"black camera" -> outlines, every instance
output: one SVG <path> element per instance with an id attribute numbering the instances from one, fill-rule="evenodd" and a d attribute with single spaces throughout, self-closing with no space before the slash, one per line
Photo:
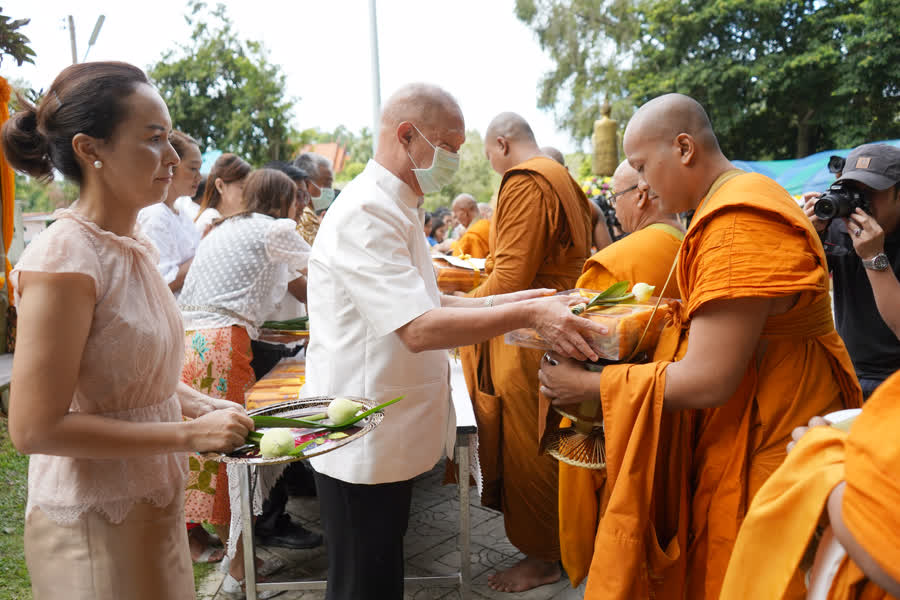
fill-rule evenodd
<path id="1" fill-rule="evenodd" d="M 814 206 L 814 213 L 819 219 L 826 220 L 849 216 L 858 207 L 869 213 L 869 201 L 865 193 L 859 189 L 841 182 L 835 182 L 817 200 Z"/>

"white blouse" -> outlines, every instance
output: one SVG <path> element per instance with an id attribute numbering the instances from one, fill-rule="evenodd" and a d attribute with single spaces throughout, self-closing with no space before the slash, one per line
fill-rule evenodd
<path id="1" fill-rule="evenodd" d="M 159 203 L 144 208 L 138 214 L 138 223 L 142 231 L 153 243 L 159 253 L 158 268 L 166 283 L 170 283 L 176 278 L 180 265 L 193 257 L 200 239 L 200 235 L 184 213 L 176 213 L 163 203 Z"/>
<path id="2" fill-rule="evenodd" d="M 282 297 L 295 270 L 305 269 L 311 248 L 296 230 L 296 222 L 290 219 L 279 219 L 256 213 L 246 217 L 230 218 L 212 230 L 201 242 L 186 278 L 179 301 L 183 316 L 186 330 L 207 329 L 239 325 L 245 327 L 252 339 L 258 338 L 258 328 L 273 309 L 277 299 Z"/>

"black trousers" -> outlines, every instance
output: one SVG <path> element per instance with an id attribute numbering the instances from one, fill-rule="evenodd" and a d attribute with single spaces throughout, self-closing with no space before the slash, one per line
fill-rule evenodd
<path id="1" fill-rule="evenodd" d="M 328 552 L 327 600 L 403 600 L 404 564 L 403 541 L 408 525 L 412 491 L 412 480 L 391 483 L 370 485 L 348 483 L 315 472 L 321 512 Z"/>

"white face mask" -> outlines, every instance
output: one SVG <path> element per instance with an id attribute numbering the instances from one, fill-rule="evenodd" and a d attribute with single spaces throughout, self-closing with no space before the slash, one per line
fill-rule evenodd
<path id="1" fill-rule="evenodd" d="M 429 168 L 418 168 L 408 151 L 408 156 L 415 167 L 412 171 L 416 177 L 423 194 L 427 194 L 437 192 L 451 181 L 459 168 L 460 160 L 458 153 L 454 153 L 439 147 L 434 146 L 418 129 L 415 125 L 411 125 L 434 150 L 433 161 Z"/>
<path id="2" fill-rule="evenodd" d="M 312 187 L 319 189 L 319 196 L 310 196 L 314 212 L 322 211 L 329 208 L 334 199 L 335 194 L 333 188 L 319 188 L 312 183 Z"/>

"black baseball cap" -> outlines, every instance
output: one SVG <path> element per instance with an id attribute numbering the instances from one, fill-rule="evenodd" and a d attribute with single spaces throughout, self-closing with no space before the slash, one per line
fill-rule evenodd
<path id="1" fill-rule="evenodd" d="M 900 182 L 900 148 L 885 144 L 865 144 L 851 151 L 846 160 L 840 182 L 849 180 L 862 183 L 875 190 L 885 190 Z"/>

